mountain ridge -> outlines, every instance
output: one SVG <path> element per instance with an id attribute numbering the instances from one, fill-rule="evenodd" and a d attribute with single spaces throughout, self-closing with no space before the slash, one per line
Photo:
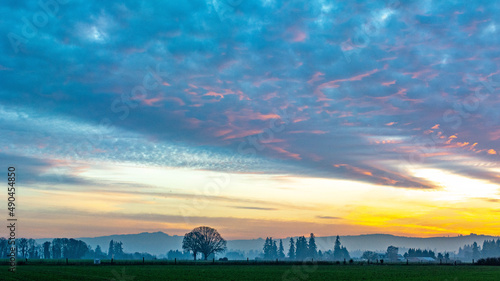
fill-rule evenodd
<path id="1" fill-rule="evenodd" d="M 439 252 L 453 252 L 457 251 L 459 247 L 476 242 L 481 246 L 484 240 L 499 239 L 499 236 L 481 235 L 474 234 L 454 236 L 420 237 L 410 237 L 379 233 L 373 234 L 350 235 L 340 236 L 341 243 L 355 256 L 359 255 L 366 250 L 382 252 L 386 250 L 388 246 L 392 245 L 400 248 L 400 253 L 410 248 L 416 248 L 427 249 Z M 85 237 L 75 238 L 83 241 L 95 249 L 98 244 L 103 251 L 107 251 L 110 240 L 118 241 L 122 241 L 124 251 L 129 253 L 140 252 L 147 252 L 160 257 L 164 256 L 170 250 L 182 250 L 182 244 L 183 236 L 174 235 L 170 235 L 162 231 L 155 232 L 143 232 L 135 234 L 120 234 L 92 237 Z M 241 239 L 227 240 L 227 247 L 228 251 L 243 251 L 246 253 L 252 250 L 261 252 L 264 242 L 264 238 L 260 238 L 252 239 Z M 318 249 L 324 251 L 332 249 L 337 235 L 333 236 L 326 236 L 316 237 L 316 242 Z M 288 249 L 290 237 L 282 238 L 285 250 Z M 46 241 L 50 241 L 54 238 L 41 238 L 36 240 L 39 245 Z M 293 236 L 294 240 L 299 236 Z M 274 239 L 278 241 L 281 239 Z"/>

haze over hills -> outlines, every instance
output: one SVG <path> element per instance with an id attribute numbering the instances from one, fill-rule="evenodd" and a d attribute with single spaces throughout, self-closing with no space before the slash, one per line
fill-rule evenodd
<path id="1" fill-rule="evenodd" d="M 340 240 L 343 246 L 347 248 L 353 257 L 359 256 L 365 250 L 384 252 L 388 246 L 392 245 L 400 248 L 400 253 L 404 253 L 409 248 L 415 248 L 428 249 L 439 252 L 453 252 L 457 251 L 459 247 L 476 242 L 481 246 L 484 240 L 498 239 L 498 236 L 491 236 L 471 234 L 465 236 L 443 237 L 420 238 L 396 236 L 387 234 L 368 234 L 366 235 L 341 236 Z M 76 238 L 85 242 L 94 249 L 99 244 L 103 251 L 107 251 L 110 240 L 121 241 L 125 252 L 131 253 L 138 252 L 147 252 L 160 257 L 164 255 L 170 250 L 182 250 L 182 244 L 183 236 L 169 235 L 163 232 L 145 232 L 137 234 L 112 235 L 106 236 Z M 228 251 L 237 250 L 247 252 L 253 250 L 261 251 L 265 241 L 262 237 L 257 239 L 237 240 L 228 240 L 227 245 Z M 316 237 L 316 242 L 319 250 L 325 251 L 333 249 L 336 236 L 328 236 L 326 237 Z M 286 252 L 289 245 L 289 237 L 283 239 L 283 244 Z M 52 237 L 43 239 L 36 239 L 37 243 L 41 244 L 46 241 L 51 241 Z"/>

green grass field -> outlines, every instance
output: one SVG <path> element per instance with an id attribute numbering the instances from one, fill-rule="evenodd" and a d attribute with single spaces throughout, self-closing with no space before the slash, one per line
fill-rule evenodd
<path id="1" fill-rule="evenodd" d="M 18 265 L 15 273 L 9 272 L 6 265 L 1 266 L 0 280 L 52 281 L 63 280 L 73 281 L 110 280 L 122 281 L 159 280 L 271 280 L 296 281 L 307 280 L 311 281 L 318 280 L 374 280 L 393 281 L 432 280 L 453 281 L 474 280 L 495 281 L 500 280 L 500 267 L 465 265 L 453 266 L 445 265 L 321 265 L 281 264 L 277 265 L 265 264 L 220 264 L 200 263 L 202 264 L 164 265 L 159 264 L 151 265 L 129 265 L 123 264 L 92 266 L 94 265 L 44 265 L 38 264 Z"/>

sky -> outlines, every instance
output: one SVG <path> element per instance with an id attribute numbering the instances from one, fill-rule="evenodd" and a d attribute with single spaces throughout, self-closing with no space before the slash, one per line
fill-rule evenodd
<path id="1" fill-rule="evenodd" d="M 500 108 L 500 3 L 493 1 L 301 1 L 255 0 L 122 1 L 44 0 L 40 1 L 6 1 L 1 5 L 0 78 L 0 162 L 3 168 L 16 167 L 18 236 L 37 238 L 48 237 L 80 237 L 160 231 L 179 236 L 202 224 L 214 227 L 227 239 L 307 235 L 313 231 L 316 236 L 378 233 L 422 237 L 476 233 L 499 235 L 500 190 L 499 162 Z"/>

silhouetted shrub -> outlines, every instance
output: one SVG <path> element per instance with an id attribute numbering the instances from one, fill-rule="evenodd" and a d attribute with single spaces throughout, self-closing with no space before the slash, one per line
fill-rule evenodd
<path id="1" fill-rule="evenodd" d="M 477 261 L 477 265 L 491 265 L 500 266 L 500 257 L 496 258 L 492 258 L 480 259 Z"/>

